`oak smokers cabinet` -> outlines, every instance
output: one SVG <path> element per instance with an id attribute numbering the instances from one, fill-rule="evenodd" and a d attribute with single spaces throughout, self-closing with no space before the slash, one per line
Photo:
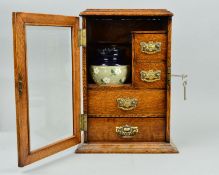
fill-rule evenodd
<path id="1" fill-rule="evenodd" d="M 55 15 L 25 13 L 19 12 L 13 13 L 14 52 L 15 70 L 17 128 L 18 150 L 18 163 L 21 167 L 78 144 L 83 140 L 83 143 L 78 146 L 76 153 L 178 153 L 177 149 L 170 141 L 170 104 L 171 84 L 170 80 L 171 62 L 171 23 L 172 13 L 163 9 L 126 9 L 89 9 L 80 13 L 83 28 L 79 29 L 79 17 Z M 47 94 L 56 89 L 58 92 L 58 87 L 64 80 L 64 76 L 52 76 L 58 71 L 65 69 L 65 65 L 70 71 L 71 81 L 66 81 L 71 87 L 69 92 L 63 100 L 58 101 L 58 94 L 53 95 L 53 99 L 50 103 L 70 105 L 73 121 L 71 135 L 33 150 L 31 148 L 31 139 L 32 139 L 30 123 L 32 119 L 32 101 L 30 94 L 37 93 L 30 88 L 35 88 L 39 85 L 45 85 L 41 87 L 46 89 L 48 83 L 53 84 L 55 80 L 55 85 L 44 93 Z M 38 62 L 42 66 L 37 68 L 38 64 L 34 63 L 42 57 L 30 58 L 39 53 L 28 51 L 31 37 L 26 36 L 28 33 L 27 28 L 33 26 L 55 27 L 61 29 L 70 28 L 70 35 L 67 35 L 71 45 L 70 54 L 70 60 L 69 64 L 61 64 L 61 61 L 56 58 L 59 53 L 53 48 L 54 56 L 42 77 L 40 75 L 44 65 L 47 60 L 46 56 L 47 52 L 40 53 L 46 58 Z M 93 59 L 95 59 L 93 51 L 102 45 L 117 45 L 125 50 L 123 57 L 130 66 L 130 72 L 127 80 L 123 84 L 117 85 L 99 85 L 95 84 L 91 77 L 89 69 Z M 48 71 L 54 71 L 48 80 L 43 82 L 43 78 L 50 75 Z M 71 98 L 71 103 L 67 103 L 64 99 L 70 96 Z M 61 117 L 65 119 L 66 112 L 60 112 Z M 31 48 L 35 47 L 39 48 L 42 43 L 38 45 L 31 44 Z M 58 47 L 62 47 L 63 43 L 58 43 L 53 42 Z M 31 76 L 37 76 L 37 84 Z M 82 66 L 80 63 L 80 54 L 82 54 Z M 83 101 L 81 98 L 80 91 L 83 91 Z M 80 74 L 80 65 L 82 68 L 82 76 Z M 43 48 L 47 51 L 52 48 Z M 68 92 L 63 90 L 60 94 Z M 53 116 L 47 116 L 52 120 Z M 36 73 L 31 72 L 34 68 Z M 44 104 L 40 101 L 38 105 Z M 49 115 L 53 115 L 50 110 Z M 45 98 L 51 98 L 49 95 Z M 83 111 L 80 109 L 83 105 Z M 65 60 L 64 56 L 61 60 Z M 56 111 L 54 115 L 58 115 Z"/>

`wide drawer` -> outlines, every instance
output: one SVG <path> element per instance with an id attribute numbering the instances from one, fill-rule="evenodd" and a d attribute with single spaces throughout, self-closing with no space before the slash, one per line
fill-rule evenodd
<path id="1" fill-rule="evenodd" d="M 165 89 L 166 87 L 166 74 L 167 76 L 166 68 L 166 64 L 164 63 L 136 63 L 135 66 L 133 76 L 133 82 L 135 87 L 144 88 L 152 88 Z"/>
<path id="2" fill-rule="evenodd" d="M 139 116 L 164 116 L 166 113 L 166 90 L 152 90 L 154 89 L 142 90 L 137 89 L 135 90 L 96 90 L 92 89 L 94 90 L 88 90 L 88 115 L 91 116 L 98 117 L 96 116 L 105 117 L 111 117 L 116 116 L 120 117 Z"/>
<path id="3" fill-rule="evenodd" d="M 146 61 L 150 61 L 148 62 L 155 61 L 159 61 L 166 60 L 167 46 L 167 35 L 165 34 L 156 34 L 138 33 L 133 33 L 133 39 L 134 57 L 135 61 L 139 62 Z"/>
<path id="4" fill-rule="evenodd" d="M 88 118 L 88 140 L 89 142 L 108 141 L 137 141 L 156 142 L 160 142 L 165 141 L 165 118 Z"/>

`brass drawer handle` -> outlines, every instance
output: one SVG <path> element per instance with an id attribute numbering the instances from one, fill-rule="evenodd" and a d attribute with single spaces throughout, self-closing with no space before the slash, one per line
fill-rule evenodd
<path id="1" fill-rule="evenodd" d="M 126 110 L 134 110 L 132 109 L 136 108 L 137 104 L 138 104 L 138 100 L 134 98 L 117 98 L 117 105 L 119 109 Z"/>
<path id="2" fill-rule="evenodd" d="M 141 80 L 147 82 L 152 82 L 159 81 L 161 78 L 161 70 L 157 70 L 153 71 L 155 70 L 143 71 L 143 69 L 140 73 Z"/>
<path id="3" fill-rule="evenodd" d="M 151 41 L 147 42 L 140 42 L 141 52 L 148 54 L 154 54 L 161 51 L 161 42 L 158 42 Z"/>
<path id="4" fill-rule="evenodd" d="M 135 136 L 138 132 L 138 128 L 137 126 L 133 126 L 126 125 L 122 126 L 117 126 L 116 129 L 116 133 L 121 137 L 125 138 L 129 138 Z"/>

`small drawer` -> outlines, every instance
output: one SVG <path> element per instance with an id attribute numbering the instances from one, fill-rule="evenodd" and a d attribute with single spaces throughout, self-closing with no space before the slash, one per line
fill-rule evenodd
<path id="1" fill-rule="evenodd" d="M 135 141 L 156 142 L 160 142 L 165 141 L 165 118 L 88 118 L 88 140 L 89 142 L 108 141 L 120 141 L 118 142 L 125 141 L 123 142 L 130 141 Z"/>
<path id="2" fill-rule="evenodd" d="M 165 89 L 166 87 L 166 79 L 167 75 L 166 68 L 166 64 L 164 63 L 136 63 L 135 66 L 133 74 L 133 83 L 135 87 L 142 88 L 150 88 L 161 89 Z"/>
<path id="3" fill-rule="evenodd" d="M 167 46 L 167 35 L 165 34 L 157 34 L 137 33 L 133 32 L 133 38 L 132 43 L 133 41 L 134 60 L 137 62 L 149 61 L 150 62 L 157 61 L 161 61 L 166 60 Z"/>
<path id="4" fill-rule="evenodd" d="M 88 93 L 88 115 L 90 115 L 96 117 L 98 116 L 103 117 L 110 117 L 119 116 L 123 117 L 142 116 L 164 116 L 166 113 L 166 90 L 153 90 L 155 89 L 141 90 L 138 89 L 134 90 L 111 90 L 107 89 L 109 90 L 89 90 Z"/>

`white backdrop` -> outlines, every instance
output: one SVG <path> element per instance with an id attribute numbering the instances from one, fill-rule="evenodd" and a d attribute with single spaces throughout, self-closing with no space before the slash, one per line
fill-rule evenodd
<path id="1" fill-rule="evenodd" d="M 173 22 L 172 49 L 172 73 L 178 74 L 185 73 L 189 74 L 188 91 L 188 100 L 183 102 L 183 91 L 180 79 L 172 78 L 172 117 L 171 121 L 172 125 L 172 137 L 180 150 L 189 146 L 194 146 L 194 150 L 199 150 L 201 154 L 204 151 L 207 155 L 209 151 L 216 150 L 219 144 L 218 140 L 219 136 L 219 116 L 218 112 L 219 102 L 219 48 L 219 24 L 218 20 L 219 14 L 219 2 L 215 0 L 186 0 L 182 1 L 170 0 L 156 0 L 152 1 L 146 0 L 137 0 L 133 1 L 121 0 L 113 0 L 109 1 L 99 0 L 84 1 L 78 0 L 0 0 L 0 131 L 15 131 L 15 105 L 14 82 L 13 50 L 12 27 L 12 11 L 18 11 L 40 13 L 58 14 L 78 16 L 79 13 L 87 8 L 166 8 L 174 13 Z M 215 161 L 219 154 L 219 151 L 212 153 L 215 157 L 206 159 L 212 166 L 207 169 L 204 169 L 205 162 L 200 162 L 204 157 L 197 157 L 198 163 L 204 163 L 199 167 L 203 169 L 202 174 L 213 174 L 216 170 Z M 202 152 L 202 146 L 207 143 L 209 143 L 205 148 Z M 189 161 L 185 160 L 184 163 L 189 163 Z M 200 172 L 194 170 L 193 173 Z"/>

